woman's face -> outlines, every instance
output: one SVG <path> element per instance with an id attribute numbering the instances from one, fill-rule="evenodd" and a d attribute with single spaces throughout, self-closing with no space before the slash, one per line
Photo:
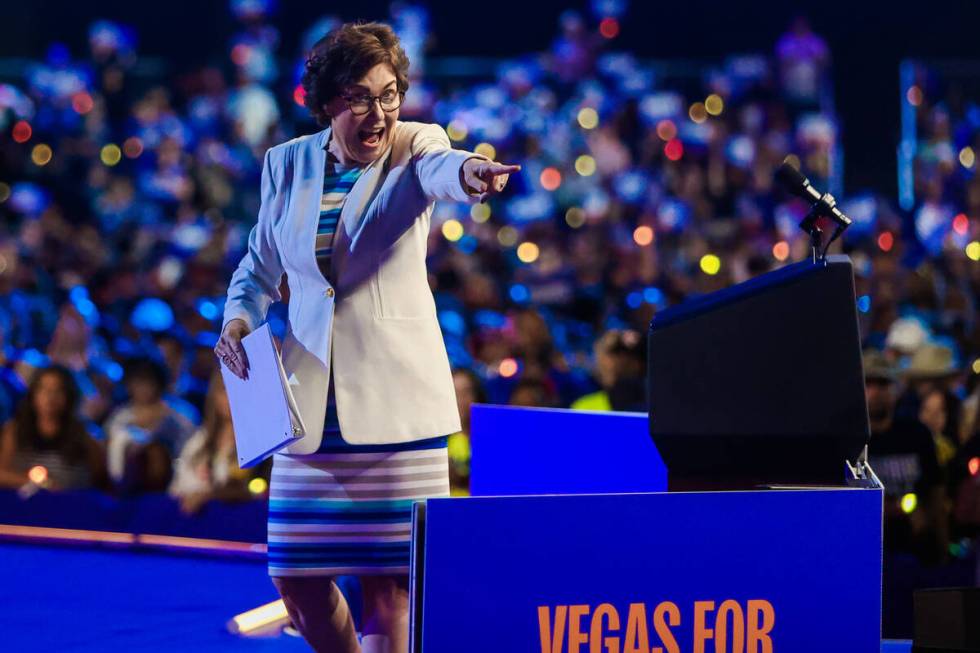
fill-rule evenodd
<path id="1" fill-rule="evenodd" d="M 34 408 L 37 414 L 46 418 L 50 418 L 58 416 L 66 409 L 68 398 L 60 378 L 57 374 L 48 373 L 42 375 L 39 380 L 38 385 L 33 397 Z"/>
<path id="2" fill-rule="evenodd" d="M 364 77 L 344 90 L 341 97 L 334 98 L 327 106 L 327 112 L 331 117 L 332 137 L 343 158 L 353 163 L 368 164 L 377 159 L 387 148 L 391 141 L 395 124 L 399 115 L 399 109 L 388 112 L 382 110 L 378 101 L 371 99 L 368 112 L 357 117 L 351 112 L 343 95 L 354 97 L 364 95 L 381 96 L 390 91 L 398 93 L 397 82 L 393 69 L 387 64 L 377 64 Z"/>

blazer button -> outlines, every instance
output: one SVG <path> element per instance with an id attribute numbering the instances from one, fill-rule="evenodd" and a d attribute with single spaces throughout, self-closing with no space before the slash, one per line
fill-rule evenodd
<path id="1" fill-rule="evenodd" d="M 328 288 L 325 292 L 325 296 L 330 297 L 334 297 L 336 291 L 332 288 Z"/>

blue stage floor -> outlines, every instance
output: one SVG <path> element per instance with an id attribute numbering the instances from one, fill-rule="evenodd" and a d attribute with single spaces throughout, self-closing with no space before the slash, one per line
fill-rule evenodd
<path id="1" fill-rule="evenodd" d="M 268 639 L 247 639 L 230 635 L 224 625 L 233 615 L 278 598 L 262 562 L 120 550 L 0 543 L 0 578 L 4 589 L 0 597 L 0 651 L 46 651 L 152 653 L 179 651 L 236 652 L 295 652 L 311 650 L 301 640 L 286 636 Z"/>

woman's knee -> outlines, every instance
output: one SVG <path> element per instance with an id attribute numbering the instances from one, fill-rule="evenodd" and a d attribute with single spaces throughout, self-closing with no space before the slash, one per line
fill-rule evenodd
<path id="1" fill-rule="evenodd" d="M 408 591 L 409 587 L 408 576 L 366 576 L 361 578 L 361 584 L 365 607 L 371 611 L 399 613 L 407 609 L 409 602 Z"/>

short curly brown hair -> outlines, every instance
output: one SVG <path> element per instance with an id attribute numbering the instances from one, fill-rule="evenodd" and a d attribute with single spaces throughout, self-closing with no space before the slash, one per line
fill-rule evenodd
<path id="1" fill-rule="evenodd" d="M 359 81 L 376 65 L 385 63 L 390 65 L 395 75 L 399 92 L 408 91 L 409 83 L 408 74 L 409 60 L 396 34 L 389 25 L 378 22 L 346 23 L 328 33 L 314 45 L 307 60 L 301 82 L 305 92 L 304 103 L 319 125 L 324 126 L 329 124 L 331 116 L 326 113 L 324 106 L 339 95 L 344 88 Z"/>

